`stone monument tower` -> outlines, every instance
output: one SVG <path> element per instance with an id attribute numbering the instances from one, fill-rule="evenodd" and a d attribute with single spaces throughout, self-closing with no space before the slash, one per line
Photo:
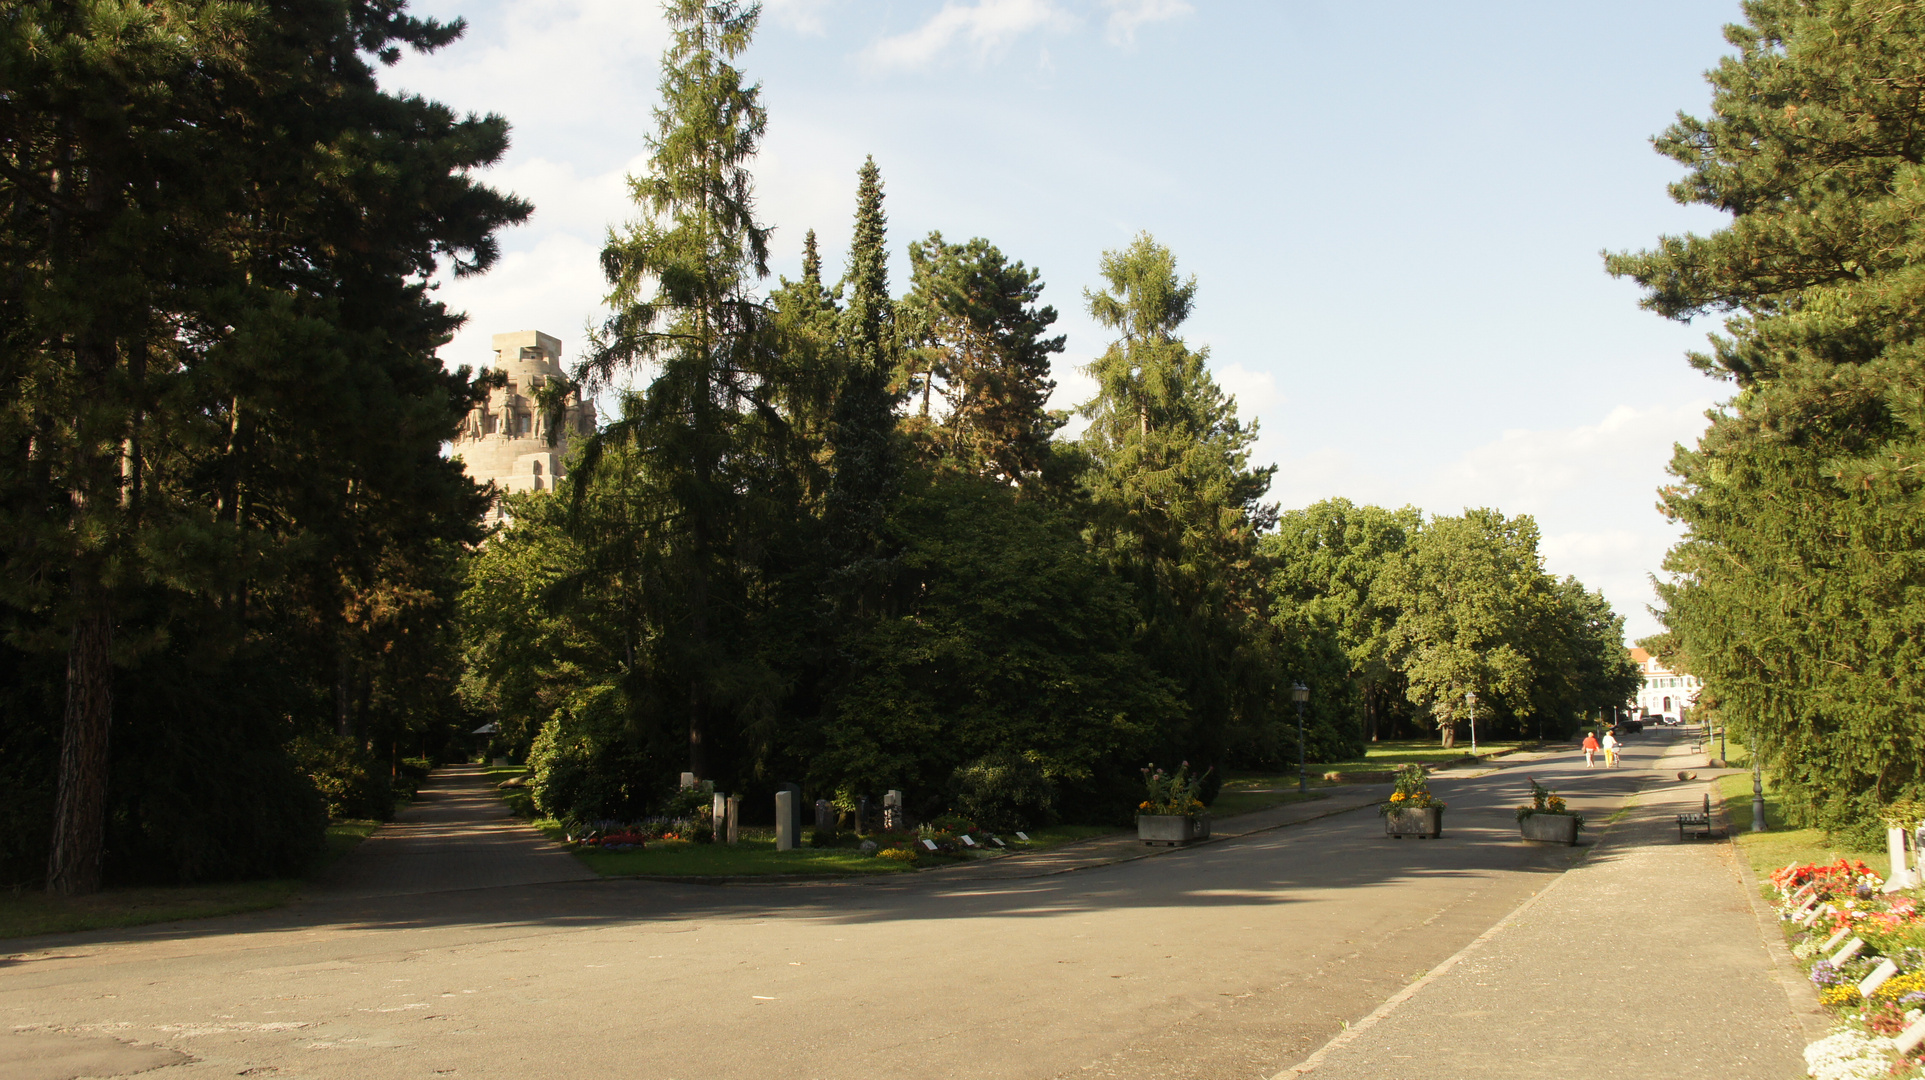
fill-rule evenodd
<path id="1" fill-rule="evenodd" d="M 564 400 L 564 409 L 553 433 L 535 394 L 551 380 L 563 380 L 558 339 L 535 330 L 493 335 L 494 367 L 506 373 L 506 386 L 490 391 L 487 399 L 471 411 L 453 444 L 452 455 L 463 462 L 467 472 L 478 484 L 492 481 L 501 492 L 552 490 L 557 479 L 563 475 L 571 439 L 594 432 L 596 421 L 594 406 L 571 391 Z"/>

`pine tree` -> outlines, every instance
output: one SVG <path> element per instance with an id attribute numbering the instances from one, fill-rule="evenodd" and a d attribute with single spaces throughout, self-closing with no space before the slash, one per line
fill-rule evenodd
<path id="1" fill-rule="evenodd" d="M 1065 421 L 1045 408 L 1055 384 L 1050 378 L 1051 356 L 1063 350 L 1064 336 L 1043 337 L 1058 315 L 1052 307 L 1038 305 L 1043 286 L 1039 272 L 1007 259 L 996 247 L 980 237 L 954 246 L 937 232 L 909 246 L 913 288 L 907 301 L 919 346 L 907 357 L 901 380 L 922 392 L 920 429 L 939 457 L 958 467 L 1009 483 L 1028 483 L 1040 477 L 1049 456 L 1051 436 Z M 947 409 L 938 422 L 928 415 L 930 397 L 939 387 Z"/>
<path id="2" fill-rule="evenodd" d="M 578 375 L 589 386 L 608 386 L 620 373 L 651 365 L 656 371 L 636 411 L 601 436 L 638 445 L 665 492 L 662 570 L 681 602 L 679 647 L 666 663 L 685 688 L 690 770 L 712 776 L 711 724 L 743 687 L 728 674 L 742 654 L 744 595 L 752 569 L 738 561 L 753 528 L 757 489 L 771 480 L 786 486 L 793 478 L 767 464 L 788 458 L 790 430 L 777 409 L 785 373 L 767 309 L 752 295 L 753 284 L 768 275 L 768 229 L 756 222 L 749 166 L 767 125 L 758 85 L 747 85 L 731 62 L 750 42 L 761 8 L 732 1 L 672 0 L 664 8 L 674 36 L 664 54 L 661 93 L 647 174 L 629 177 L 629 190 L 643 217 L 610 237 L 601 255 L 612 312 L 594 335 Z M 591 474 L 598 463 L 600 440 L 589 441 L 579 468 Z"/>
<path id="3" fill-rule="evenodd" d="M 291 600 L 319 554 L 384 533 L 424 560 L 434 539 L 461 540 L 461 526 L 426 539 L 394 521 L 398 502 L 440 524 L 473 509 L 473 489 L 437 453 L 471 393 L 465 376 L 444 373 L 432 353 L 459 322 L 430 297 L 423 279 L 445 255 L 464 273 L 485 267 L 495 256 L 494 230 L 528 211 L 467 178 L 506 148 L 506 124 L 497 118 L 459 120 L 436 103 L 381 94 L 371 64 L 451 42 L 462 27 L 412 19 L 399 4 L 302 9 L 176 0 L 146 4 L 32 5 L 12 13 L 0 45 L 0 135 L 9 181 L 0 187 L 0 257 L 12 270 L 0 288 L 1 444 L 15 463 L 1 492 L 8 604 L 21 616 L 19 640 L 57 641 L 67 654 L 67 700 L 48 888 L 70 894 L 99 886 L 116 664 L 154 656 L 236 657 L 257 640 L 256 612 Z M 368 561 L 363 588 L 386 588 L 409 575 Z M 305 398 L 334 377 L 364 400 Z M 343 619 L 339 604 L 316 612 L 331 635 Z M 285 676 L 307 673 L 294 654 L 281 654 Z M 269 623 L 265 640 L 291 643 Z"/>

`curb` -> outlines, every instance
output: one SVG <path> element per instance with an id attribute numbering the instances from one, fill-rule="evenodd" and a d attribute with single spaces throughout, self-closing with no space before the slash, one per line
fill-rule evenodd
<path id="1" fill-rule="evenodd" d="M 1785 943 L 1785 935 L 1777 912 L 1763 900 L 1761 883 L 1749 864 L 1749 859 L 1735 842 L 1735 827 L 1715 780 L 1707 784 L 1727 831 L 1726 846 L 1759 926 L 1761 940 L 1772 959 L 1774 969 L 1792 1012 L 1799 1022 L 1808 1044 L 1831 1034 L 1833 1025 L 1830 1015 L 1820 1003 L 1815 989 Z"/>

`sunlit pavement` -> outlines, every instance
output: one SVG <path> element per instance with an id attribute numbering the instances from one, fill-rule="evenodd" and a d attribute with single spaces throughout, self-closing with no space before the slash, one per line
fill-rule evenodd
<path id="1" fill-rule="evenodd" d="M 1523 844 L 1511 815 L 1534 775 L 1602 824 L 1643 784 L 1649 800 L 1679 787 L 1657 763 L 1664 735 L 1633 742 L 1625 768 L 1587 770 L 1574 752 L 1518 761 L 1490 774 L 1436 783 L 1449 805 L 1442 840 L 1389 840 L 1369 808 L 1153 858 L 1032 878 L 978 880 L 930 873 L 882 881 L 740 886 L 584 881 L 316 900 L 281 911 L 143 930 L 40 939 L 0 963 L 0 1010 L 15 1031 L 65 1034 L 81 1049 L 134 1043 L 176 1050 L 192 1058 L 143 1076 L 799 1078 L 930 1077 L 1268 1077 L 1297 1064 L 1546 888 L 1589 850 Z M 1623 941 L 1672 924 L 1672 881 L 1690 881 L 1694 907 L 1711 876 L 1672 871 L 1729 858 L 1721 844 L 1660 848 L 1640 835 L 1635 844 L 1607 839 L 1596 866 L 1627 868 L 1595 888 L 1573 877 L 1531 910 L 1557 914 L 1554 938 L 1573 956 L 1603 956 L 1607 937 L 1644 997 L 1626 1002 L 1619 984 L 1585 986 L 1585 968 L 1536 969 L 1528 950 L 1491 985 L 1462 988 L 1443 976 L 1323 1059 L 1316 1074 L 1471 1076 L 1469 1058 L 1440 1053 L 1461 1042 L 1497 1046 L 1473 1014 L 1508 996 L 1543 1013 L 1524 1045 L 1560 1048 L 1555 1066 L 1503 1075 L 1562 1075 L 1618 1044 L 1584 1034 L 1602 1022 L 1626 1034 L 1668 1024 L 1704 1033 L 1748 987 L 1751 959 L 1695 953 L 1624 951 Z M 1713 899 L 1735 910 L 1746 902 L 1733 877 Z M 1496 964 L 1507 938 L 1520 919 L 1478 949 Z M 1447 994 L 1457 1015 L 1439 1023 L 1431 1004 Z M 1701 1007 L 1674 1011 L 1666 999 L 1689 994 Z M 1574 914 L 1552 904 L 1564 893 L 1583 903 Z M 0 1075 L 21 1076 L 0 1048 Z M 1630 854 L 1651 847 L 1647 870 Z"/>

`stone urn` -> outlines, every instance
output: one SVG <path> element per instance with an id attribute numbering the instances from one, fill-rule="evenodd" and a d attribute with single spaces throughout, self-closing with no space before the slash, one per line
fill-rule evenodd
<path id="1" fill-rule="evenodd" d="M 1211 835 L 1211 819 L 1207 814 L 1187 815 L 1152 815 L 1144 814 L 1137 817 L 1139 839 L 1150 845 L 1162 844 L 1176 846 L 1207 838 Z"/>
<path id="2" fill-rule="evenodd" d="M 1442 807 L 1428 807 L 1415 809 L 1392 810 L 1383 815 L 1387 837 L 1400 839 L 1406 837 L 1441 838 Z"/>
<path id="3" fill-rule="evenodd" d="M 1579 827 L 1578 819 L 1575 815 L 1538 812 L 1524 817 L 1519 822 L 1522 838 L 1526 840 L 1575 846 Z"/>

